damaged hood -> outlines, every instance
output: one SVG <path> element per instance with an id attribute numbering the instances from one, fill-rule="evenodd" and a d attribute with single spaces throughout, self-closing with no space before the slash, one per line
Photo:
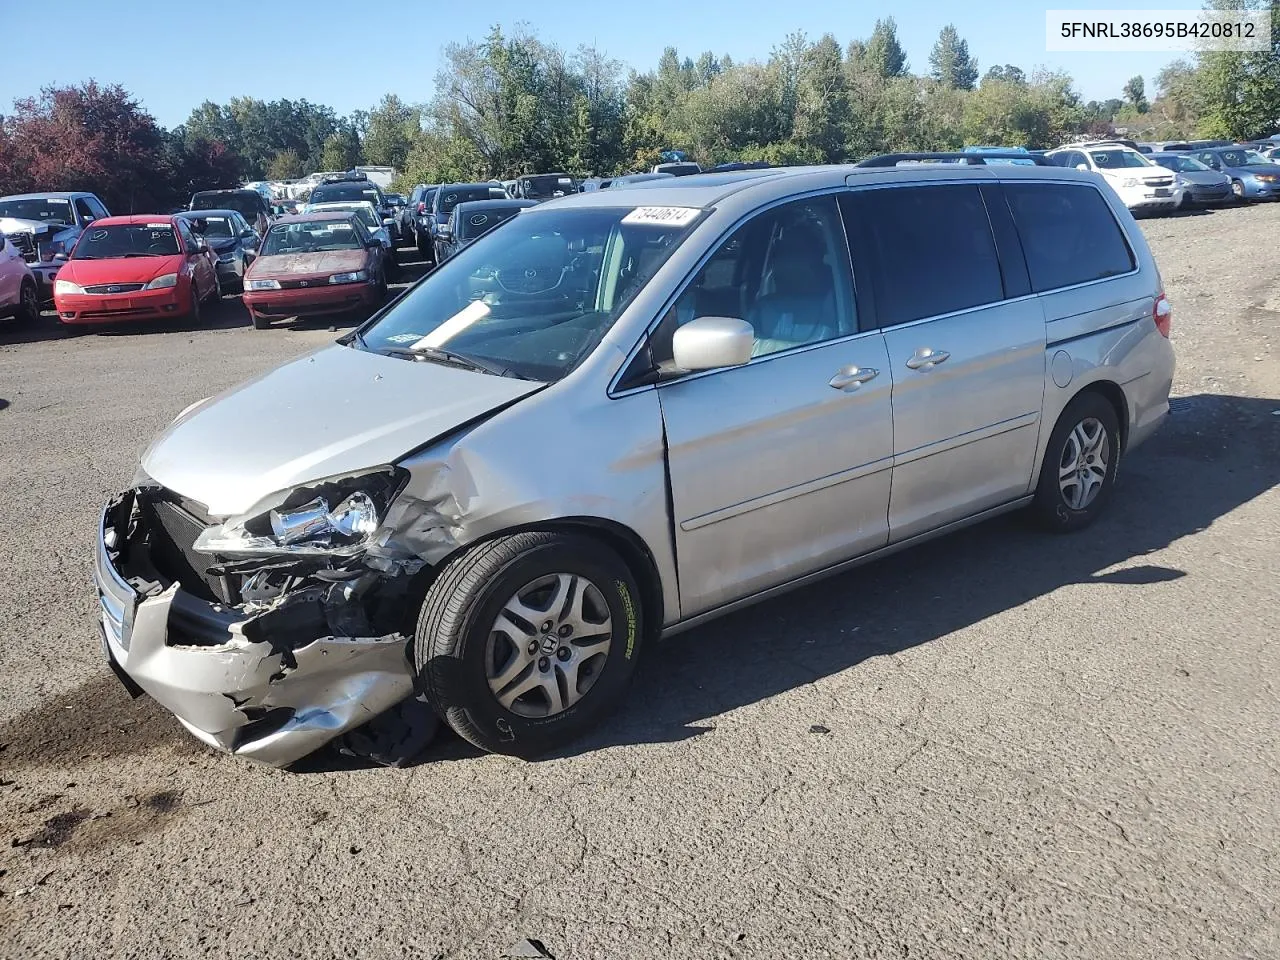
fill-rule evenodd
<path id="1" fill-rule="evenodd" d="M 542 383 L 488 375 L 434 363 L 398 359 L 335 344 L 284 365 L 183 414 L 161 434 L 143 456 L 142 467 L 158 483 L 204 505 L 212 516 L 223 517 L 245 513 L 268 494 L 320 479 L 387 465 L 463 424 L 543 388 Z"/>
<path id="2" fill-rule="evenodd" d="M 51 235 L 72 229 L 67 224 L 7 217 L 0 217 L 0 233 L 8 234 L 23 233 L 38 234 L 47 233 Z"/>

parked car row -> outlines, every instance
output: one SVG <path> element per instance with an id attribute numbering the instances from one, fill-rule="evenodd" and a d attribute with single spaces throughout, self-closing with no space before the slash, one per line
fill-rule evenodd
<path id="1" fill-rule="evenodd" d="M 1127 142 L 1111 140 L 1071 144 L 1045 153 L 1045 157 L 1054 164 L 1098 173 L 1120 196 L 1131 210 L 1160 212 L 1192 206 L 1275 199 L 1280 198 L 1280 164 L 1269 161 L 1255 150 L 1239 145 L 1200 146 L 1187 149 L 1172 148 L 1144 154 Z"/>

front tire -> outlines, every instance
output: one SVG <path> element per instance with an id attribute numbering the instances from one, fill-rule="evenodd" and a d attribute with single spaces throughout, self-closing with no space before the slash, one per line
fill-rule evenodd
<path id="1" fill-rule="evenodd" d="M 1120 455 L 1120 434 L 1117 414 L 1111 403 L 1100 394 L 1091 391 L 1079 395 L 1068 404 L 1055 427 L 1046 450 L 1032 510 L 1039 522 L 1053 532 L 1070 532 L 1088 527 L 1104 509 L 1113 489 Z"/>
<path id="2" fill-rule="evenodd" d="M 39 319 L 40 313 L 39 297 L 35 283 L 26 279 L 22 284 L 16 317 L 20 322 L 34 323 Z"/>
<path id="3" fill-rule="evenodd" d="M 569 534 L 530 531 L 481 543 L 448 563 L 428 592 L 419 616 L 414 644 L 415 664 L 425 695 L 457 734 L 483 750 L 530 758 L 557 750 L 593 729 L 619 701 L 634 672 L 643 633 L 638 587 L 625 563 L 615 553 L 593 539 Z"/>
<path id="4" fill-rule="evenodd" d="M 1231 189 L 1237 203 L 1243 203 L 1247 201 L 1244 193 L 1244 187 L 1242 181 L 1237 180 L 1233 180 Z"/>

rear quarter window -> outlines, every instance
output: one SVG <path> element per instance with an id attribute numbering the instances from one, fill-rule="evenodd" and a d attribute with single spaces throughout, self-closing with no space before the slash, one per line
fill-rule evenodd
<path id="1" fill-rule="evenodd" d="M 1136 262 L 1125 236 L 1108 205 L 1097 189 L 1087 184 L 1006 183 L 1004 188 L 1022 243 L 1033 291 L 1037 293 L 1129 273 L 1135 268 Z"/>

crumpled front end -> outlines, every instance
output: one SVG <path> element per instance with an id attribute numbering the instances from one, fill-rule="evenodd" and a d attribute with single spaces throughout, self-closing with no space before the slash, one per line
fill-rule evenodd
<path id="1" fill-rule="evenodd" d="M 200 552 L 194 546 L 201 533 L 219 527 L 198 506 L 160 487 L 142 485 L 125 492 L 105 506 L 97 541 L 95 577 L 101 603 L 104 650 L 115 670 L 135 694 L 144 691 L 173 712 L 196 737 L 216 748 L 277 766 L 287 765 L 386 711 L 413 693 L 413 675 L 407 653 L 409 639 L 400 627 L 410 575 L 424 565 L 369 557 L 360 549 L 343 553 L 228 557 Z"/>

